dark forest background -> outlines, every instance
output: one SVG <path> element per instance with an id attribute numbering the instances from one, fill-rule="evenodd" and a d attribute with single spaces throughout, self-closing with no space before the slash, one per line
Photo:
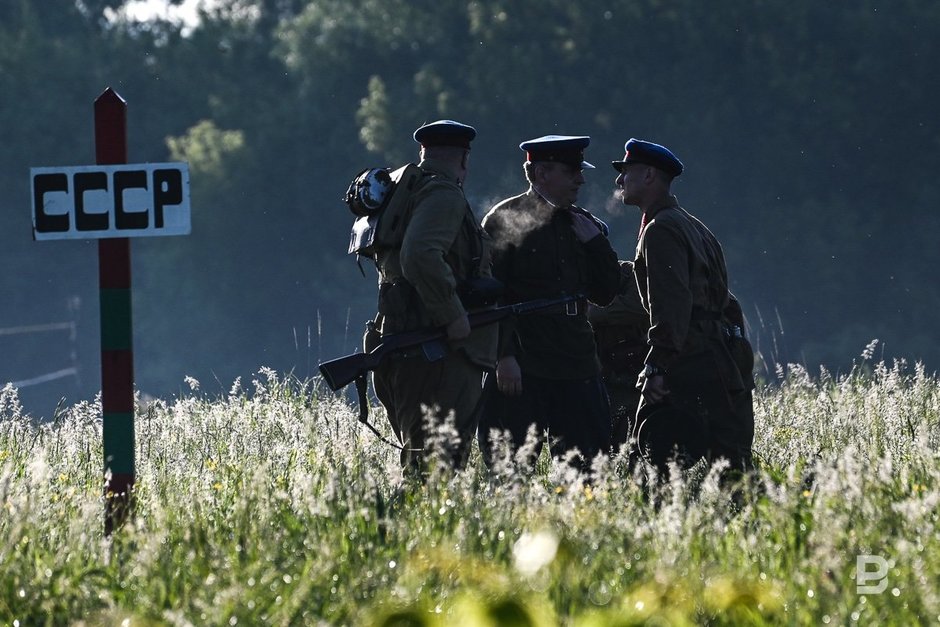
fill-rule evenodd
<path id="1" fill-rule="evenodd" d="M 476 211 L 525 188 L 518 142 L 546 133 L 591 135 L 584 205 L 611 224 L 613 244 L 623 258 L 632 257 L 639 214 L 615 201 L 611 160 L 619 158 L 629 136 L 668 144 L 687 165 L 675 188 L 682 204 L 709 225 L 725 246 L 733 289 L 743 303 L 768 373 L 780 362 L 845 371 L 872 340 L 878 339 L 877 356 L 940 366 L 938 335 L 940 236 L 939 3 L 912 0 L 836 2 L 764 0 L 720 4 L 688 0 L 526 1 L 352 0 L 220 0 L 191 30 L 170 21 L 131 22 L 115 16 L 123 0 L 0 0 L 0 383 L 17 381 L 26 410 L 47 416 L 62 396 L 70 403 L 92 398 L 100 386 L 96 241 L 32 242 L 28 168 L 94 164 L 93 101 L 109 85 L 128 102 L 129 162 L 187 161 L 191 167 L 192 235 L 134 239 L 132 245 L 136 383 L 141 391 L 158 397 L 179 394 L 187 374 L 199 380 L 205 393 L 221 393 L 264 366 L 303 377 L 315 375 L 317 362 L 355 350 L 375 299 L 375 271 L 345 255 L 351 215 L 340 200 L 350 179 L 363 167 L 404 163 L 417 155 L 410 133 L 423 122 L 452 117 L 478 128 L 466 190 Z"/>

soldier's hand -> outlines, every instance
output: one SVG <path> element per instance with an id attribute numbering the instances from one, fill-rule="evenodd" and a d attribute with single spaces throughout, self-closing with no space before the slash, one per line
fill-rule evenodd
<path id="1" fill-rule="evenodd" d="M 521 369 L 514 355 L 501 358 L 498 362 L 496 372 L 498 390 L 504 394 L 510 396 L 516 396 L 522 394 L 522 382 Z"/>
<path id="2" fill-rule="evenodd" d="M 467 314 L 463 314 L 447 325 L 446 330 L 447 336 L 449 340 L 459 340 L 469 336 L 471 329 Z"/>
<path id="3" fill-rule="evenodd" d="M 661 375 L 656 375 L 649 377 L 641 376 L 643 379 L 641 390 L 642 395 L 651 403 L 657 403 L 664 399 L 670 393 L 666 386 L 664 377 Z"/>
<path id="4" fill-rule="evenodd" d="M 580 213 L 572 212 L 572 228 L 577 239 L 582 243 L 586 243 L 601 233 L 596 223 L 591 219 Z"/>

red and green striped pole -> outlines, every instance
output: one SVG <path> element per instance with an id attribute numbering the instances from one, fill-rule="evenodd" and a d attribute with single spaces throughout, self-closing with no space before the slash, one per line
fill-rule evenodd
<path id="1" fill-rule="evenodd" d="M 98 240 L 102 393 L 104 469 L 112 474 L 105 488 L 105 534 L 109 535 L 130 516 L 132 509 L 132 491 L 135 480 L 134 378 L 133 365 L 131 291 L 130 239 L 126 238 L 104 238 Z M 127 164 L 126 102 L 109 87 L 94 102 L 96 159 L 98 165 Z"/>

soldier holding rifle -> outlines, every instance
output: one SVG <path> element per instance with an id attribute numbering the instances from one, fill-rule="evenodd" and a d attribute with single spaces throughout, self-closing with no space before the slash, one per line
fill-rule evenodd
<path id="1" fill-rule="evenodd" d="M 452 452 L 451 464 L 458 467 L 464 464 L 476 430 L 484 369 L 491 369 L 495 363 L 496 327 L 492 325 L 471 329 L 467 311 L 472 305 L 462 303 L 459 292 L 469 282 L 490 276 L 490 254 L 487 238 L 480 228 L 464 195 L 463 185 L 469 170 L 470 144 L 476 135 L 475 128 L 446 119 L 421 126 L 414 133 L 414 140 L 421 146 L 419 167 L 423 172 L 413 191 L 403 238 L 399 248 L 376 245 L 374 256 L 379 275 L 378 314 L 363 340 L 367 353 L 387 336 L 430 327 L 445 328 L 449 349 L 431 359 L 419 348 L 400 351 L 383 360 L 374 373 L 374 388 L 402 445 L 401 462 L 404 468 L 420 476 L 426 468 L 425 441 L 426 408 L 440 421 L 452 412 L 459 438 Z"/>

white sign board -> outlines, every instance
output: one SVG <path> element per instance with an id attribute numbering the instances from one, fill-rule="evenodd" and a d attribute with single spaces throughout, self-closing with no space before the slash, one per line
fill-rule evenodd
<path id="1" fill-rule="evenodd" d="M 191 231 L 188 163 L 148 163 L 112 165 L 31 168 L 33 235 L 35 240 L 80 239 L 178 235 L 187 235 Z"/>

